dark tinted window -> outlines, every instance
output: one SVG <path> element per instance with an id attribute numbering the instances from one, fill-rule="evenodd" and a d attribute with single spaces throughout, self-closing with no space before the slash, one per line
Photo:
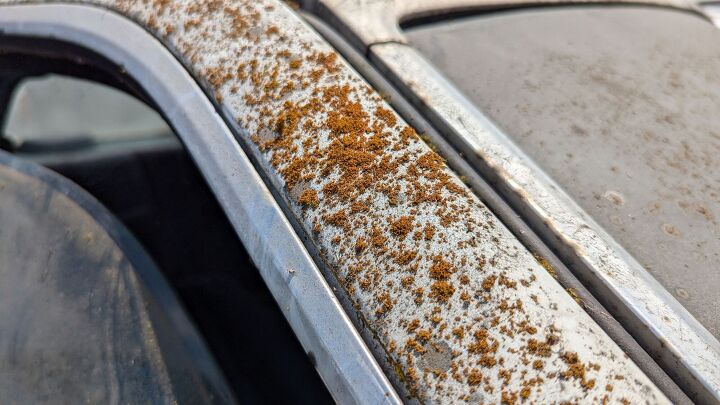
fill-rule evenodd
<path id="1" fill-rule="evenodd" d="M 0 137 L 16 157 L 42 164 L 88 192 L 117 217 L 142 245 L 175 292 L 207 344 L 239 403 L 331 403 L 330 396 L 254 265 L 239 238 L 186 150 L 159 113 L 138 99 L 122 91 L 97 82 L 57 75 L 24 78 L 15 88 L 4 117 L 4 131 Z M 79 368 L 74 375 L 65 369 L 52 371 L 53 380 L 31 365 L 42 383 L 32 380 L 24 386 L 17 384 L 0 384 L 0 394 L 16 386 L 19 392 L 46 398 L 49 388 L 62 401 L 77 402 L 80 394 L 91 391 L 94 380 L 78 378 Z M 26 327 L 0 331 L 0 345 L 13 345 L 13 333 L 49 333 L 21 320 L 27 313 L 48 304 L 49 300 L 24 295 L 19 297 L 5 296 L 6 302 L 29 300 L 21 309 L 9 305 L 1 315 Z M 2 271 L 3 265 L 11 265 L 24 278 L 21 266 L 30 264 L 24 255 L 13 261 L 0 260 L 0 284 L 8 291 L 24 291 L 12 286 L 19 281 Z M 88 346 L 86 355 L 76 360 L 91 368 L 96 361 L 91 346 L 102 339 L 71 340 L 78 347 Z M 135 397 L 155 402 L 156 383 L 146 393 L 141 385 L 129 382 L 124 385 L 135 389 Z M 61 356 L 62 348 L 58 345 L 43 350 L 55 359 L 46 368 L 58 363 L 66 368 L 74 366 Z M 0 234 L 13 212 L 6 200 L 0 207 Z M 7 360 L 0 369 L 0 374 L 17 374 L 23 370 Z M 65 232 L 54 228 L 52 233 L 32 225 L 30 229 L 48 237 Z M 189 393 L 202 394 L 190 383 L 175 385 Z M 55 314 L 72 314 L 72 309 L 62 308 L 53 301 Z M 84 266 L 91 275 L 101 271 L 93 262 Z M 179 356 L 167 355 L 168 369 L 180 360 Z M 92 296 L 85 282 L 74 290 Z M 131 371 L 142 374 L 143 366 L 136 361 Z M 179 402 L 207 402 L 186 397 L 178 397 Z M 72 338 L 89 332 L 73 330 Z M 44 245 L 35 244 L 36 251 L 45 251 Z M 74 252 L 60 246 L 67 257 Z M 83 325 L 64 323 L 76 329 Z M 13 244 L 4 249 L 12 254 Z M 107 320 L 101 313 L 98 323 Z M 63 323 L 55 318 L 52 326 Z M 57 213 L 46 209 L 48 215 Z"/>

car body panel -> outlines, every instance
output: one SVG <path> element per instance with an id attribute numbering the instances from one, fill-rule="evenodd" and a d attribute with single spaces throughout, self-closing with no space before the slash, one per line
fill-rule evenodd
<path id="1" fill-rule="evenodd" d="M 275 1 L 160 1 L 148 3 L 123 0 L 84 3 L 112 9 L 138 22 L 164 43 L 204 87 L 251 156 L 300 235 L 287 236 L 289 224 L 257 206 L 274 204 L 269 193 L 246 193 L 233 177 L 253 177 L 254 170 L 236 156 L 245 156 L 236 143 L 209 139 L 183 139 L 208 180 L 234 224 L 254 226 L 253 236 L 242 238 L 304 345 L 318 344 L 331 349 L 318 360 L 318 368 L 335 397 L 349 402 L 368 402 L 373 390 L 389 402 L 397 401 L 394 393 L 363 385 L 368 374 L 357 373 L 343 356 L 332 325 L 304 321 L 302 317 L 323 318 L 322 300 L 303 300 L 302 288 L 314 289 L 318 279 L 305 279 L 310 257 L 281 254 L 286 238 L 302 238 L 388 376 L 404 399 L 428 402 L 534 400 L 538 402 L 625 400 L 636 402 L 667 403 L 667 399 L 557 282 L 542 265 L 479 200 L 412 129 L 407 126 L 343 59 L 285 4 Z M 187 119 L 184 109 L 202 101 L 161 90 L 163 110 L 171 123 Z M 5 32 L 32 32 L 28 25 L 14 24 L 9 5 L 0 14 L 0 24 Z M 163 71 L 157 71 L 146 81 L 163 83 Z M 218 179 L 207 171 L 214 167 Z M 368 397 L 352 396 L 363 391 Z M 152 96 L 159 89 L 147 89 Z"/>
<path id="2" fill-rule="evenodd" d="M 378 42 L 360 43 L 371 59 L 435 126 L 442 129 L 461 152 L 477 158 L 476 170 L 489 180 L 537 232 L 544 235 L 546 241 L 603 300 L 601 302 L 613 313 L 664 368 L 694 398 L 706 401 L 717 401 L 720 397 L 720 343 L 662 286 L 621 246 L 609 235 L 505 134 L 432 64 L 407 42 L 407 37 L 367 37 Z M 331 21 L 354 38 L 369 29 L 362 23 L 376 18 L 377 10 L 362 0 L 348 1 L 321 0 L 316 7 Z M 397 20 L 374 19 L 388 25 L 385 29 L 396 29 L 404 15 L 395 13 Z M 675 8 L 697 13 L 693 5 L 670 4 Z M 443 3 L 438 3 L 436 13 L 443 11 Z"/>
<path id="3" fill-rule="evenodd" d="M 232 133 L 193 78 L 171 53 L 142 27 L 131 20 L 105 8 L 79 5 L 50 4 L 42 5 L 3 7 L 0 22 L 4 33 L 65 41 L 98 52 L 120 67 L 118 75 L 131 75 L 143 88 L 186 147 L 231 222 L 278 304 L 335 399 L 347 403 L 399 403 L 397 395 L 363 342 L 281 209 Z M 237 311 L 254 310 L 250 308 L 228 308 Z M 52 54 L 52 49 L 40 49 L 47 54 Z"/>
<path id="4" fill-rule="evenodd" d="M 612 7 L 606 5 L 525 10 L 466 19 L 450 23 L 434 24 L 407 31 L 412 44 L 455 82 L 484 113 L 557 183 L 687 309 L 716 338 L 720 337 L 720 271 L 720 224 L 713 213 L 720 213 L 720 179 L 712 173 L 720 164 L 720 124 L 716 112 L 720 90 L 720 32 L 703 18 L 671 9 L 630 6 Z"/>

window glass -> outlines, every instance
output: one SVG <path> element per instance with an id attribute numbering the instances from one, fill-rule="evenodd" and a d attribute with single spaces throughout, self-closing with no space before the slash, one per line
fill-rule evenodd
<path id="1" fill-rule="evenodd" d="M 171 135 L 171 130 L 158 113 L 137 99 L 111 87 L 84 80 L 57 75 L 46 76 L 26 79 L 17 87 L 8 111 L 5 134 L 16 142 L 39 141 L 60 141 L 81 138 L 89 138 L 96 142 L 152 138 Z"/>
<path id="2" fill-rule="evenodd" d="M 159 113 L 132 96 L 104 84 L 57 75 L 23 79 L 14 90 L 6 113 L 4 133 L 10 141 L 7 149 L 22 161 L 37 162 L 88 192 L 113 214 L 137 239 L 179 297 L 221 367 L 224 376 L 241 403 L 291 403 L 299 397 L 304 403 L 331 404 L 331 397 L 269 291 L 229 221 L 186 150 Z M 74 316 L 73 310 L 54 302 L 42 296 L 24 294 L 3 298 L 24 300 L 41 317 L 55 316 L 52 322 L 19 322 L 30 315 L 22 311 L 6 311 L 5 315 L 22 328 L 16 333 L 47 337 L 54 345 L 48 353 L 57 361 L 45 361 L 42 367 L 32 367 L 30 389 L 0 386 L 0 398 L 7 389 L 20 396 L 60 397 L 63 402 L 89 402 L 73 395 L 104 390 L 103 380 L 81 379 L 94 364 L 91 351 L 98 350 L 94 332 L 81 328 L 79 333 L 91 337 L 83 340 L 53 340 L 52 325 L 79 324 L 64 321 L 62 316 Z M 189 347 L 178 348 L 180 335 L 164 327 L 165 317 L 149 318 L 157 343 L 163 355 L 179 403 L 207 403 L 196 383 L 209 384 L 214 381 L 195 372 L 194 357 L 185 362 L 182 354 L 199 355 L 197 351 L 181 352 Z M 12 223 L 43 216 L 32 212 L 24 216 L 15 215 L 13 209 L 25 212 L 36 206 L 45 216 L 56 213 L 67 216 L 63 210 L 42 205 L 57 199 L 39 189 L 18 188 L 35 199 L 29 204 L 22 204 L 11 194 L 0 192 L 6 203 L 0 203 L 0 235 Z M 132 367 L 128 371 L 119 366 L 112 368 L 123 382 L 117 389 L 122 393 L 140 386 L 135 393 L 150 402 L 157 387 L 152 370 L 130 357 Z M 52 258 L 91 281 L 109 272 L 90 262 L 79 267 L 61 259 L 74 256 L 72 251 L 62 247 Z M 31 240 L 34 232 L 56 244 L 75 241 L 67 224 L 48 231 L 38 226 L 19 227 Z M 28 257 L 47 261 L 47 243 L 23 244 L 28 253 L 14 261 L 22 280 L 29 280 L 23 269 Z M 71 283 L 72 291 L 86 290 L 81 296 L 106 297 L 105 283 Z M 59 371 L 51 367 L 76 353 L 75 347 L 86 347 L 88 356 L 75 357 L 85 362 L 70 370 Z M 48 292 L 48 283 L 30 284 L 27 289 L 13 289 L 12 274 L 0 272 L 0 284 L 7 290 Z M 0 350 L 0 375 L 24 375 L 22 367 L 4 359 L 16 354 Z M 126 328 L 113 320 L 116 330 L 112 347 L 132 344 Z M 83 238 L 81 249 L 85 254 L 94 252 Z M 230 311 L 226 308 L 252 307 L 254 311 Z M 72 298 L 61 289 L 58 300 Z M 67 281 L 63 274 L 47 279 Z M 133 379 L 138 373 L 152 382 Z M 93 372 L 102 373 L 103 365 L 96 365 Z M 262 324 L 264 328 L 246 328 L 251 324 Z M 5 343 L 0 332 L 0 349 Z M 127 300 L 114 290 L 120 301 Z M 155 303 L 146 306 L 155 312 Z"/>

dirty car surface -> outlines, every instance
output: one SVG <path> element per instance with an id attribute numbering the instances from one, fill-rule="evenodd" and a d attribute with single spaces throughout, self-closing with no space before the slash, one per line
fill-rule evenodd
<path id="1" fill-rule="evenodd" d="M 426 402 L 515 402 L 522 399 L 544 402 L 618 401 L 664 403 L 666 398 L 526 249 L 398 115 L 394 113 L 372 88 L 286 5 L 276 1 L 123 1 L 88 2 L 126 15 L 151 30 L 205 86 L 289 208 L 319 260 L 323 263 L 367 342 L 404 399 Z"/>

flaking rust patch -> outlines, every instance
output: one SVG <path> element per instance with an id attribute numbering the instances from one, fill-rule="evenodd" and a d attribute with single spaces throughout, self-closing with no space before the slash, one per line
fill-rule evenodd
<path id="1" fill-rule="evenodd" d="M 534 259 L 434 153 L 339 56 L 282 3 L 268 0 L 238 1 L 207 0 L 97 1 L 142 23 L 161 39 L 234 117 L 272 181 L 293 202 L 292 211 L 320 249 L 323 256 L 365 322 L 387 352 L 388 360 L 409 393 L 420 401 L 439 401 L 542 402 L 623 400 L 661 402 L 665 399 Z M 612 376 L 626 374 L 633 377 L 620 380 Z"/>

